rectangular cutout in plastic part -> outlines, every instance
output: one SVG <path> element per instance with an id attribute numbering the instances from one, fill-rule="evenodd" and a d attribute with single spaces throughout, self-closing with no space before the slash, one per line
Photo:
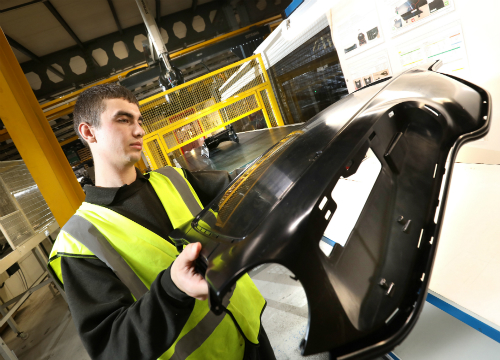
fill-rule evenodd
<path id="1" fill-rule="evenodd" d="M 330 255 L 333 249 L 333 246 L 326 242 L 322 240 L 320 240 L 319 245 L 320 250 L 327 256 L 331 256 Z"/>
<path id="2" fill-rule="evenodd" d="M 328 201 L 327 197 L 325 196 L 322 200 L 320 204 L 319 205 L 319 209 L 322 210 L 323 210 L 324 207 Z"/>
<path id="3" fill-rule="evenodd" d="M 331 255 L 331 251 L 332 252 L 335 245 L 335 242 L 328 238 L 324 236 L 323 236 L 321 240 L 319 242 L 319 247 L 322 252 L 328 257 Z"/>
<path id="4" fill-rule="evenodd" d="M 336 210 L 333 215 L 324 233 L 327 238 L 331 239 L 344 247 L 362 211 L 381 170 L 382 165 L 370 148 L 366 154 L 356 173 L 346 178 L 341 177 L 333 190 L 331 195 L 337 206 Z"/>

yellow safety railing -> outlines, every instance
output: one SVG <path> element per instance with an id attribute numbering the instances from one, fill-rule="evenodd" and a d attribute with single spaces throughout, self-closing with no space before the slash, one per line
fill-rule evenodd
<path id="1" fill-rule="evenodd" d="M 179 86 L 140 101 L 140 109 L 144 120 L 143 124 L 146 134 L 144 138 L 144 153 L 152 170 L 168 165 L 172 165 L 169 154 L 186 145 L 262 109 L 268 127 L 283 126 L 283 121 L 260 54 L 253 56 L 195 79 Z"/>

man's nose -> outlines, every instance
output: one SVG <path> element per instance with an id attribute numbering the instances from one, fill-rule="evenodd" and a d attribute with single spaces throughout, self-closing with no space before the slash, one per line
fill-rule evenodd
<path id="1" fill-rule="evenodd" d="M 134 128 L 134 136 L 139 137 L 144 137 L 145 133 L 145 131 L 141 125 L 137 122 L 136 121 L 136 126 Z"/>

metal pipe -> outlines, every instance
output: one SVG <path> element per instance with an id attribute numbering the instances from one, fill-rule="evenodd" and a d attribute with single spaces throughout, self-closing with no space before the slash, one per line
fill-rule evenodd
<path id="1" fill-rule="evenodd" d="M 138 6 L 142 17 L 152 41 L 159 58 L 162 59 L 167 69 L 167 73 L 173 72 L 172 67 L 168 59 L 168 52 L 162 39 L 161 34 L 155 21 L 154 17 L 149 10 L 145 0 L 135 0 Z"/>

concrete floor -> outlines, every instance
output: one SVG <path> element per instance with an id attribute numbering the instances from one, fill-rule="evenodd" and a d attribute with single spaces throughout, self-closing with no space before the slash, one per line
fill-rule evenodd
<path id="1" fill-rule="evenodd" d="M 21 360 L 90 360 L 78 336 L 67 305 L 63 298 L 59 294 L 54 297 L 47 286 L 32 294 L 30 298 L 23 304 L 16 316 L 15 319 L 21 330 L 28 333 L 29 337 L 25 340 L 18 338 L 14 332 L 8 327 L 1 333 L 2 338 L 10 349 L 13 350 L 17 357 Z"/>

